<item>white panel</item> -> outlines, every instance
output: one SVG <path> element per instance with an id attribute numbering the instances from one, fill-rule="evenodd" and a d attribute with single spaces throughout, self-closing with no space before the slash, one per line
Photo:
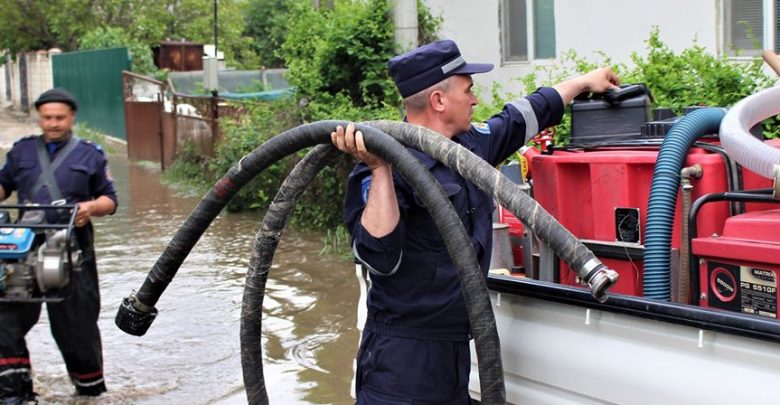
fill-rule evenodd
<path id="1" fill-rule="evenodd" d="M 501 306 L 494 306 L 501 343 L 508 402 L 523 404 L 576 404 L 603 403 L 636 404 L 721 404 L 780 403 L 780 391 L 776 386 L 780 368 L 780 344 L 713 332 L 704 331 L 701 349 L 699 345 L 699 329 L 595 310 L 588 315 L 585 308 L 553 303 L 537 299 L 501 294 Z M 472 364 L 472 380 L 469 387 L 474 395 L 478 389 L 476 364 Z M 496 293 L 491 292 L 492 301 L 496 303 Z"/>
<path id="2" fill-rule="evenodd" d="M 556 47 L 559 54 L 573 48 L 580 55 L 596 60 L 602 59 L 595 52 L 603 52 L 617 62 L 630 63 L 631 52 L 645 53 L 646 41 L 653 26 L 660 27 L 661 39 L 677 51 L 693 46 L 695 38 L 698 44 L 713 52 L 718 52 L 720 17 L 718 9 L 721 0 L 555 0 Z M 432 12 L 444 18 L 439 36 L 453 39 L 458 43 L 467 61 L 494 63 L 498 68 L 492 72 L 474 76 L 476 83 L 485 90 L 489 90 L 493 81 L 501 83 L 504 90 L 516 92 L 523 87 L 516 79 L 534 71 L 534 63 L 519 63 L 501 66 L 499 18 L 499 0 L 424 0 Z"/>

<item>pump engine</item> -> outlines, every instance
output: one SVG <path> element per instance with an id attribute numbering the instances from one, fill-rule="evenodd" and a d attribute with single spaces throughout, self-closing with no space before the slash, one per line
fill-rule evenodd
<path id="1" fill-rule="evenodd" d="M 0 208 L 16 208 L 21 212 L 15 224 L 11 222 L 9 212 L 5 210 L 0 211 L 0 302 L 52 302 L 61 301 L 65 296 L 65 290 L 70 280 L 70 276 L 81 255 L 77 247 L 73 225 L 77 207 L 64 205 L 54 206 L 27 206 L 7 205 Z M 46 224 L 46 209 L 55 209 L 63 212 L 70 209 L 70 220 L 65 224 Z"/>

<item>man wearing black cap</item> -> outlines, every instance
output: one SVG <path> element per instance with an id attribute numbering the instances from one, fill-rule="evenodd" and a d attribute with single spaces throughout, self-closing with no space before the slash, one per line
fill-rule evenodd
<path id="1" fill-rule="evenodd" d="M 333 145 L 361 160 L 349 177 L 345 204 L 345 223 L 352 237 L 354 255 L 370 273 L 372 284 L 367 300 L 368 314 L 357 359 L 356 390 L 359 404 L 469 404 L 468 379 L 470 370 L 469 323 L 456 272 L 440 234 L 427 210 L 409 185 L 384 161 L 366 150 L 361 133 L 350 124 L 346 129 L 339 127 L 332 135 Z M 511 103 L 485 123 L 471 124 L 472 110 L 478 101 L 473 93 L 471 75 L 491 71 L 493 64 L 467 64 L 454 41 L 444 40 L 426 45 L 391 59 L 388 64 L 389 70 L 403 98 L 407 121 L 434 130 L 460 144 L 495 166 L 507 158 L 540 131 L 561 121 L 565 105 L 582 91 L 603 92 L 619 85 L 619 80 L 611 70 L 603 68 L 534 93 Z M 444 165 L 419 151 L 409 149 L 441 184 L 470 235 L 483 271 L 487 274 L 492 244 L 492 199 Z"/>
<path id="2" fill-rule="evenodd" d="M 67 204 L 79 204 L 76 219 L 76 235 L 82 254 L 81 267 L 72 272 L 68 298 L 61 302 L 47 304 L 52 333 L 64 358 L 70 377 L 79 395 L 96 396 L 106 391 L 103 375 L 101 339 L 97 323 L 100 307 L 97 272 L 93 243 L 93 227 L 89 219 L 113 213 L 117 205 L 117 199 L 105 156 L 99 146 L 73 136 L 72 127 L 78 107 L 76 99 L 65 90 L 56 88 L 42 93 L 35 103 L 43 135 L 25 137 L 15 143 L 7 155 L 5 166 L 0 171 L 0 202 L 16 190 L 19 203 L 50 204 L 60 201 Z M 41 304 L 4 303 L 0 305 L 0 404 L 18 404 L 35 399 L 30 372 L 31 365 L 24 337 L 39 319 Z M 46 217 L 49 223 L 63 220 L 52 210 Z"/>

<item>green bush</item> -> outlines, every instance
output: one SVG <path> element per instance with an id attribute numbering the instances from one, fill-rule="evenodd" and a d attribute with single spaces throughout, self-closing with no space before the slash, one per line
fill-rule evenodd
<path id="1" fill-rule="evenodd" d="M 336 0 L 332 8 L 314 9 L 309 1 L 298 1 L 291 6 L 287 36 L 281 52 L 289 69 L 289 82 L 298 89 L 298 95 L 305 103 L 305 117 L 308 121 L 335 118 L 348 120 L 383 119 L 398 119 L 401 115 L 401 99 L 387 70 L 387 61 L 399 52 L 394 43 L 391 5 L 388 0 Z M 420 28 L 419 39 L 424 43 L 435 40 L 440 18 L 433 17 L 425 6 L 418 2 L 418 24 Z"/>
<path id="2" fill-rule="evenodd" d="M 720 57 L 713 55 L 700 45 L 695 44 L 679 53 L 673 52 L 659 37 L 659 30 L 655 28 L 646 42 L 648 53 L 644 58 L 635 52 L 631 57 L 636 67 L 627 71 L 623 77 L 626 82 L 645 82 L 654 94 L 656 106 L 670 107 L 679 113 L 685 107 L 695 105 L 718 106 L 729 106 L 761 89 L 768 88 L 774 84 L 775 78 L 766 75 L 762 69 L 763 62 L 759 57 L 746 62 L 734 62 L 724 55 Z"/>
<path id="3" fill-rule="evenodd" d="M 285 99 L 272 102 L 258 102 L 244 103 L 240 106 L 246 110 L 236 121 L 223 120 L 221 129 L 222 137 L 216 148 L 215 157 L 208 162 L 209 173 L 213 173 L 212 183 L 222 176 L 244 156 L 272 137 L 284 131 L 301 123 L 299 116 L 295 113 L 296 109 L 293 99 Z M 227 208 L 232 211 L 240 211 L 265 207 L 269 205 L 282 181 L 294 164 L 287 159 L 273 164 L 260 175 L 241 189 L 237 195 L 233 197 Z"/>
<path id="4" fill-rule="evenodd" d="M 208 173 L 200 182 L 211 185 L 242 157 L 273 136 L 302 123 L 327 119 L 357 121 L 401 118 L 401 99 L 387 71 L 386 62 L 398 52 L 394 44 L 391 8 L 388 0 L 335 0 L 332 7 L 314 9 L 309 0 L 254 0 L 249 7 L 285 2 L 289 15 L 263 16 L 255 20 L 247 18 L 247 29 L 256 32 L 271 28 L 251 27 L 251 21 L 270 20 L 271 25 L 286 21 L 284 44 L 273 54 L 283 58 L 289 70 L 288 81 L 297 89 L 294 97 L 279 101 L 247 104 L 245 112 L 235 122 L 223 124 L 222 138 L 217 148 L 215 157 L 208 162 L 171 168 L 184 175 L 199 178 L 195 172 L 206 165 Z M 346 180 L 355 163 L 351 157 L 343 154 L 322 171 L 316 180 L 307 189 L 296 206 L 292 222 L 309 228 L 330 229 L 341 224 Z M 303 155 L 304 150 L 298 156 L 275 163 L 233 197 L 227 209 L 233 210 L 262 209 L 269 205 L 283 180 Z M 419 10 L 422 41 L 433 41 L 440 19 L 432 16 L 422 5 Z M 198 156 L 184 157 L 197 162 Z"/>
<path id="5" fill-rule="evenodd" d="M 386 63 L 395 53 L 390 5 L 387 0 L 374 0 L 360 1 L 340 0 L 335 2 L 334 8 L 314 9 L 309 2 L 298 2 L 291 10 L 290 26 L 282 51 L 288 67 L 290 83 L 298 89 L 299 96 L 307 102 L 307 119 L 316 120 L 335 117 L 351 120 L 359 120 L 371 116 L 398 116 L 399 96 L 387 71 Z"/>
<path id="6" fill-rule="evenodd" d="M 553 65 L 540 67 L 536 71 L 522 78 L 526 92 L 531 92 L 540 86 L 549 86 L 567 79 L 590 71 L 601 66 L 610 66 L 620 76 L 622 83 L 646 83 L 654 98 L 654 106 L 672 108 L 678 115 L 687 106 L 729 106 L 749 95 L 774 84 L 775 78 L 763 73 L 761 58 L 748 61 L 735 61 L 726 56 L 715 56 L 696 43 L 681 52 L 674 52 L 660 38 L 657 26 L 651 32 L 646 44 L 646 54 L 632 53 L 633 67 L 615 63 L 604 54 L 599 54 L 600 61 L 592 61 L 578 55 L 573 50 L 563 53 Z M 501 95 L 500 88 L 494 88 L 492 99 L 479 109 L 479 118 L 488 118 L 487 110 L 497 111 L 506 100 L 517 95 Z M 570 135 L 570 113 L 568 107 L 562 123 L 557 127 L 556 144 L 566 143 Z M 764 136 L 778 137 L 778 119 L 771 119 L 764 123 Z"/>
<path id="7" fill-rule="evenodd" d="M 204 167 L 208 167 L 208 162 L 206 158 L 198 152 L 196 146 L 190 142 L 184 144 L 175 161 L 162 174 L 162 179 L 165 184 L 171 186 L 179 192 L 188 195 L 202 195 L 206 193 L 213 182 L 213 177 L 208 171 L 204 171 Z"/>

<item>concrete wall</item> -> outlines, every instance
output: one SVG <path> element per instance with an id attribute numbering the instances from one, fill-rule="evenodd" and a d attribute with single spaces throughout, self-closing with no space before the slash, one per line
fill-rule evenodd
<path id="1" fill-rule="evenodd" d="M 18 62 L 18 60 L 10 62 L 7 66 L 10 72 L 11 92 L 11 103 L 13 104 L 14 108 L 18 110 L 21 109 L 21 85 L 19 77 L 20 77 Z"/>
<path id="2" fill-rule="evenodd" d="M 52 55 L 62 53 L 57 49 L 53 49 L 49 51 L 42 50 L 35 52 L 27 53 L 23 56 L 27 58 L 27 75 L 29 107 L 30 111 L 34 111 L 33 103 L 37 99 L 39 95 L 53 87 L 53 80 L 52 63 L 51 59 Z"/>
<path id="3" fill-rule="evenodd" d="M 720 53 L 722 46 L 722 0 L 554 0 L 555 24 L 557 55 L 572 48 L 580 55 L 596 61 L 603 59 L 595 52 L 603 52 L 617 62 L 630 62 L 631 52 L 644 53 L 645 43 L 653 26 L 660 27 L 661 39 L 673 49 L 678 51 L 689 47 L 695 42 L 716 53 Z M 505 91 L 517 92 L 523 87 L 516 79 L 533 72 L 537 66 L 551 65 L 553 60 L 542 60 L 501 64 L 500 0 L 424 0 L 434 14 L 444 17 L 439 37 L 453 39 L 458 43 L 467 61 L 487 62 L 495 64 L 496 68 L 493 72 L 475 76 L 476 83 L 487 90 L 497 80 Z"/>
<path id="4" fill-rule="evenodd" d="M 6 68 L 5 64 L 0 64 L 0 106 L 11 100 L 7 100 L 6 90 L 7 86 L 6 85 Z"/>
<path id="5" fill-rule="evenodd" d="M 14 108 L 22 111 L 21 74 L 19 67 L 21 58 L 25 58 L 27 68 L 25 77 L 27 84 L 27 106 L 31 112 L 34 112 L 33 104 L 40 94 L 53 87 L 52 56 L 62 52 L 58 49 L 52 49 L 47 51 L 43 50 L 35 52 L 23 53 L 17 54 L 15 60 L 6 61 L 0 68 L 0 73 L 2 73 L 0 87 L 1 90 L 0 97 L 4 102 L 11 102 Z M 11 100 L 6 100 L 5 87 L 5 73 L 6 69 L 10 75 L 11 95 Z"/>

